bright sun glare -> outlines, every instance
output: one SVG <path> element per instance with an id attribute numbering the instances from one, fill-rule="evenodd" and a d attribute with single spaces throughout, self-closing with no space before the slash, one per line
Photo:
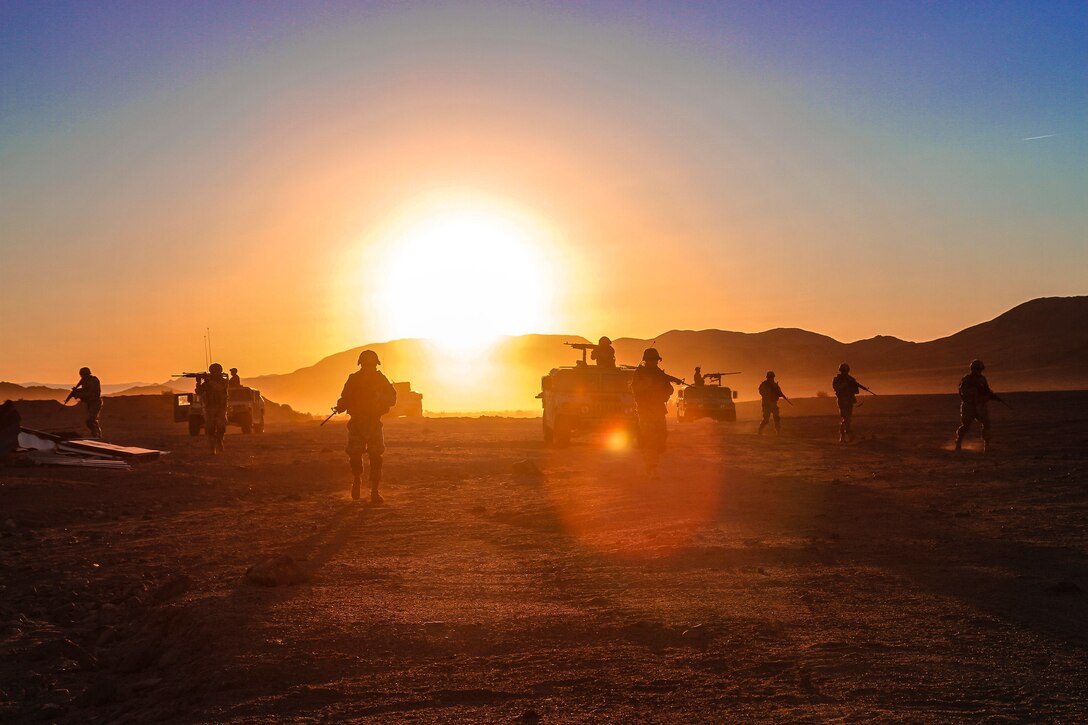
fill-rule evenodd
<path id="1" fill-rule="evenodd" d="M 392 337 L 425 337 L 448 349 L 485 345 L 499 336 L 549 330 L 553 324 L 554 279 L 548 253 L 552 247 L 545 231 L 531 220 L 504 210 L 459 207 L 437 210 L 418 217 L 393 232 L 388 239 L 379 302 Z"/>

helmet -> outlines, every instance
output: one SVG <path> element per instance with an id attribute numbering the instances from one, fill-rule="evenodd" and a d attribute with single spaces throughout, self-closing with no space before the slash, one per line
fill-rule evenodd
<path id="1" fill-rule="evenodd" d="M 233 374 L 238 372 L 238 369 L 233 367 L 228 371 Z"/>
<path id="2" fill-rule="evenodd" d="M 598 344 L 601 345 L 611 344 L 611 340 L 606 336 L 601 336 L 599 340 Z"/>
<path id="3" fill-rule="evenodd" d="M 213 374 L 218 375 L 222 374 L 223 368 L 221 364 L 217 363 L 213 363 L 208 367 L 209 372 Z"/>
<path id="4" fill-rule="evenodd" d="M 89 367 L 81 367 L 78 374 L 82 377 L 91 376 L 91 371 Z"/>
<path id="5" fill-rule="evenodd" d="M 971 371 L 982 371 L 985 367 L 984 363 L 980 359 L 976 359 L 971 362 L 970 367 Z"/>
<path id="6" fill-rule="evenodd" d="M 651 347 L 646 349 L 643 354 L 642 359 L 644 362 L 655 361 L 660 361 L 663 359 L 660 355 L 656 348 Z"/>
<path id="7" fill-rule="evenodd" d="M 700 366 L 696 366 L 695 369 L 697 371 L 701 371 L 701 367 Z"/>
<path id="8" fill-rule="evenodd" d="M 846 373 L 850 371 L 850 367 L 849 364 L 844 362 L 845 363 L 841 363 L 838 369 L 840 373 Z"/>
<path id="9" fill-rule="evenodd" d="M 381 363 L 376 353 L 372 350 L 366 349 L 359 354 L 358 360 L 358 364 L 361 365 L 365 362 L 371 363 L 375 365 L 380 365 Z"/>
<path id="10" fill-rule="evenodd" d="M 774 379 L 776 374 L 772 371 L 768 371 L 766 374 L 766 378 L 769 379 Z"/>

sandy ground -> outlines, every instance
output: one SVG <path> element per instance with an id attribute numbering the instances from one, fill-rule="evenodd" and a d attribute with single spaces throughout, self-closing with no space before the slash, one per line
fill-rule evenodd
<path id="1" fill-rule="evenodd" d="M 635 452 L 582 443 L 560 452 L 541 447 L 538 420 L 452 419 L 390 422 L 384 507 L 349 500 L 343 422 L 282 424 L 259 436 L 228 435 L 226 455 L 214 459 L 179 427 L 153 420 L 105 419 L 111 441 L 172 449 L 168 458 L 126 472 L 0 468 L 0 720 L 80 722 L 312 722 L 340 719 L 439 721 L 973 721 L 1088 721 L 1088 394 L 1008 396 L 1016 410 L 996 409 L 996 453 L 946 450 L 956 423 L 952 397 L 870 398 L 858 412 L 859 443 L 839 446 L 828 401 L 802 401 L 786 415 L 783 436 L 757 438 L 754 422 L 671 424 L 670 448 L 659 483 L 645 479 Z M 246 582 L 246 568 L 279 553 L 292 555 L 311 580 L 270 589 Z"/>

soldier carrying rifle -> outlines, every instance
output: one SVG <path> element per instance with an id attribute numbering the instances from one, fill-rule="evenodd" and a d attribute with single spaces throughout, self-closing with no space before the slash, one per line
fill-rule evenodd
<path id="1" fill-rule="evenodd" d="M 765 380 L 758 387 L 762 405 L 762 419 L 758 429 L 758 435 L 762 436 L 764 428 L 773 417 L 776 434 L 780 434 L 781 427 L 780 414 L 777 401 L 781 398 L 792 404 L 788 398 L 782 391 L 775 379 L 774 371 L 767 371 Z"/>
<path id="2" fill-rule="evenodd" d="M 381 417 L 396 404 L 396 392 L 392 384 L 377 368 L 381 364 L 377 354 L 371 350 L 363 350 L 358 357 L 359 370 L 349 376 L 333 412 L 338 413 L 346 412 L 351 416 L 348 425 L 348 441 L 346 449 L 353 474 L 352 497 L 355 501 L 361 496 L 361 482 L 364 472 L 363 453 L 368 456 L 372 503 L 379 504 L 385 501 L 379 492 L 385 447 Z"/>
<path id="3" fill-rule="evenodd" d="M 1004 403 L 1003 399 L 993 392 L 982 372 L 985 367 L 981 360 L 977 359 L 970 363 L 970 372 L 961 379 L 958 390 L 961 401 L 960 415 L 961 423 L 956 434 L 955 450 L 960 452 L 964 438 L 974 420 L 978 420 L 981 424 L 984 453 L 989 450 L 991 430 L 988 402 L 992 400 Z"/>
<path id="4" fill-rule="evenodd" d="M 218 363 L 212 363 L 208 369 L 208 373 L 195 375 L 197 382 L 195 391 L 200 397 L 203 407 L 206 431 L 211 453 L 215 455 L 222 453 L 227 422 L 228 394 L 228 380 L 223 371 L 222 365 Z"/>
<path id="5" fill-rule="evenodd" d="M 89 367 L 84 367 L 79 370 L 80 380 L 71 390 L 65 400 L 64 405 L 73 398 L 81 401 L 85 404 L 87 413 L 86 424 L 92 436 L 100 439 L 102 435 L 100 420 L 100 414 L 102 407 L 102 399 L 101 384 L 99 378 L 93 375 Z"/>
<path id="6" fill-rule="evenodd" d="M 857 381 L 850 373 L 850 365 L 844 362 L 838 367 L 839 373 L 833 380 L 832 386 L 837 398 L 840 417 L 839 442 L 844 443 L 854 438 L 852 428 L 852 417 L 857 395 L 862 389 L 874 395 L 871 390 Z"/>
<path id="7" fill-rule="evenodd" d="M 666 425 L 667 403 L 672 394 L 674 384 L 683 385 L 684 381 L 667 374 L 658 366 L 662 359 L 656 348 L 647 348 L 643 354 L 642 363 L 635 370 L 630 386 L 635 398 L 640 437 L 640 443 L 644 456 L 647 474 L 652 478 L 658 478 L 657 468 L 660 456 L 666 449 L 667 430 Z"/>

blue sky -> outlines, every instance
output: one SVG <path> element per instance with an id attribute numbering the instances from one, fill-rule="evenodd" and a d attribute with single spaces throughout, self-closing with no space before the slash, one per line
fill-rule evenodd
<path id="1" fill-rule="evenodd" d="M 0 337 L 22 341 L 17 357 L 0 358 L 0 378 L 41 379 L 43 364 L 65 371 L 90 351 L 136 378 L 156 377 L 219 312 L 207 290 L 244 285 L 235 271 L 247 264 L 265 284 L 298 292 L 235 315 L 236 358 L 261 371 L 279 371 L 393 331 L 373 323 L 343 267 L 358 262 L 396 211 L 437 189 L 453 188 L 525 207 L 555 229 L 569 265 L 595 281 L 571 277 L 557 331 L 647 336 L 675 327 L 753 330 L 797 325 L 849 340 L 881 333 L 926 340 L 978 322 L 1031 297 L 1088 293 L 1088 4 L 991 2 L 445 3 L 3 2 L 0 7 L 0 239 L 6 259 L 0 284 L 22 300 L 49 286 L 52 299 L 0 324 Z M 646 262 L 662 247 L 700 262 L 670 268 L 663 295 L 643 303 L 638 291 L 661 284 L 661 265 Z M 125 367 L 147 337 L 151 318 L 172 321 L 155 344 L 162 358 Z M 49 333 L 74 308 L 100 321 L 60 343 Z M 211 273 L 178 262 L 214 250 L 225 263 Z M 40 262 L 86 259 L 83 273 Z M 299 341 L 289 354 L 275 340 L 281 333 Z"/>

